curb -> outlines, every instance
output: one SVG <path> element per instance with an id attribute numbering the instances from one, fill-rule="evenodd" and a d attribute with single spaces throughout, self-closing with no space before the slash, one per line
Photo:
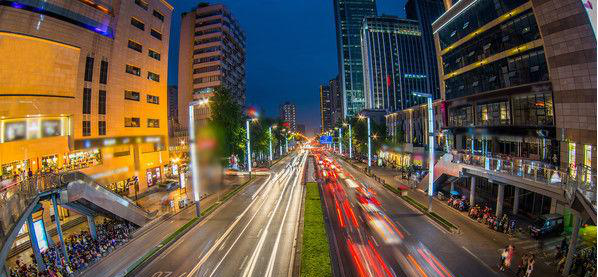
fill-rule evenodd
<path id="1" fill-rule="evenodd" d="M 454 233 L 461 233 L 458 227 L 442 217 L 436 213 L 432 212 L 428 212 L 427 208 L 422 204 L 416 200 L 408 196 L 402 196 L 398 190 L 393 187 L 389 185 L 382 179 L 373 174 L 365 172 L 366 176 L 373 178 L 386 189 L 395 194 L 410 205 L 418 210 L 438 224 L 442 227 L 449 232 Z M 349 160 L 343 158 L 345 161 L 360 171 L 363 170 L 354 164 Z"/>
<path id="2" fill-rule="evenodd" d="M 196 217 L 190 220 L 163 240 L 157 245 L 131 265 L 126 270 L 123 274 L 119 274 L 119 276 L 126 276 L 124 277 L 134 276 L 137 272 L 154 259 L 166 249 L 190 230 L 220 207 L 221 207 L 239 191 L 256 178 L 251 178 L 236 188 L 224 195 L 222 201 L 214 203 L 207 208 L 203 210 L 200 218 Z"/>

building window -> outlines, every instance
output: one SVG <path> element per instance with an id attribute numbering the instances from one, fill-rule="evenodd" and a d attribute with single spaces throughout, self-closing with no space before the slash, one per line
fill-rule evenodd
<path id="1" fill-rule="evenodd" d="M 513 113 L 514 125 L 519 126 L 553 126 L 553 106 L 552 97 L 550 92 L 545 92 L 543 93 L 539 93 L 515 96 L 513 99 Z"/>
<path id="2" fill-rule="evenodd" d="M 100 72 L 100 81 L 99 79 L 100 84 L 107 84 L 108 63 L 108 61 L 103 60 L 101 61 Z"/>
<path id="3" fill-rule="evenodd" d="M 84 80 L 87 81 L 91 82 L 92 80 L 93 74 L 93 70 L 94 58 L 92 57 L 88 57 L 86 58 L 85 73 Z"/>
<path id="4" fill-rule="evenodd" d="M 136 27 L 141 30 L 145 30 L 145 24 L 141 21 L 133 17 L 131 19 L 131 25 L 135 26 Z"/>
<path id="5" fill-rule="evenodd" d="M 570 176 L 574 178 L 576 177 L 576 162 L 575 164 L 576 156 L 576 144 L 570 142 L 568 145 L 568 167 Z"/>
<path id="6" fill-rule="evenodd" d="M 157 39 L 160 40 L 162 40 L 162 34 L 159 32 L 153 29 L 152 28 L 150 32 L 151 36 L 152 36 Z"/>
<path id="7" fill-rule="evenodd" d="M 473 111 L 473 107 L 471 106 L 464 106 L 466 107 L 461 107 L 457 108 L 449 109 L 449 126 L 454 127 L 462 127 L 473 126 L 474 122 Z"/>
<path id="8" fill-rule="evenodd" d="M 85 136 L 90 136 L 91 134 L 91 122 L 89 121 L 83 121 L 82 124 L 82 135 Z"/>
<path id="9" fill-rule="evenodd" d="M 221 80 L 221 76 L 219 75 L 215 75 L 213 76 L 209 76 L 201 78 L 195 78 L 193 81 L 194 84 L 202 83 L 213 82 Z"/>
<path id="10" fill-rule="evenodd" d="M 141 69 L 138 67 L 126 64 L 126 72 L 133 75 L 137 76 L 141 76 Z"/>
<path id="11" fill-rule="evenodd" d="M 139 101 L 140 99 L 140 93 L 135 91 L 125 90 L 124 98 L 127 100 Z"/>
<path id="12" fill-rule="evenodd" d="M 147 119 L 147 127 L 150 128 L 159 128 L 159 119 Z"/>
<path id="13" fill-rule="evenodd" d="M 213 65 L 215 66 L 210 66 L 206 67 L 198 68 L 193 69 L 193 74 L 204 73 L 209 72 L 216 71 L 220 69 L 220 66 L 218 65 Z"/>
<path id="14" fill-rule="evenodd" d="M 477 105 L 476 112 L 476 125 L 489 126 L 510 125 L 510 117 L 509 104 L 506 100 L 502 102 L 488 103 Z"/>
<path id="15" fill-rule="evenodd" d="M 150 95 L 148 93 L 147 98 L 147 103 L 155 104 L 159 104 L 159 98 L 158 96 Z"/>
<path id="16" fill-rule="evenodd" d="M 146 10 L 148 10 L 149 5 L 148 4 L 146 1 L 142 0 L 134 0 L 135 4 L 136 4 L 140 7 Z"/>
<path id="17" fill-rule="evenodd" d="M 128 48 L 132 49 L 138 52 L 142 53 L 142 45 L 138 43 L 131 40 L 129 40 L 128 43 Z"/>
<path id="18" fill-rule="evenodd" d="M 585 175 L 584 173 L 585 178 L 584 182 L 588 183 L 588 182 L 592 181 L 592 164 L 591 166 L 592 160 L 592 146 L 590 145 L 584 145 L 584 167 Z"/>
<path id="19" fill-rule="evenodd" d="M 160 61 L 161 57 L 160 53 L 157 52 L 151 49 L 149 49 L 148 53 L 149 57 L 151 57 L 159 61 Z"/>
<path id="20" fill-rule="evenodd" d="M 83 114 L 91 114 L 91 88 L 84 88 L 83 97 Z"/>
<path id="21" fill-rule="evenodd" d="M 158 19 L 163 22 L 164 20 L 164 15 L 160 12 L 154 9 L 153 12 L 153 16 L 157 18 Z"/>
<path id="22" fill-rule="evenodd" d="M 125 127 L 140 127 L 140 119 L 135 117 L 125 117 Z"/>
<path id="23" fill-rule="evenodd" d="M 148 71 L 148 76 L 146 77 L 150 80 L 158 82 L 160 81 L 160 76 L 158 74 L 151 72 Z"/>
<path id="24" fill-rule="evenodd" d="M 98 107 L 98 114 L 106 115 L 106 91 L 104 90 L 99 90 Z"/>
<path id="25" fill-rule="evenodd" d="M 106 121 L 98 121 L 98 134 L 101 135 L 106 135 Z"/>

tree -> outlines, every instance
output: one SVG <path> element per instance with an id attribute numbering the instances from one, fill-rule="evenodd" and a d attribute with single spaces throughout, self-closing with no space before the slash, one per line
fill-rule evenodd
<path id="1" fill-rule="evenodd" d="M 240 155 L 244 153 L 245 134 L 244 125 L 244 117 L 241 105 L 234 99 L 230 91 L 224 87 L 218 87 L 214 90 L 214 94 L 210 99 L 209 106 L 210 104 L 211 117 L 208 123 L 215 135 L 217 146 L 217 155 L 221 157 L 227 157 L 233 154 Z"/>

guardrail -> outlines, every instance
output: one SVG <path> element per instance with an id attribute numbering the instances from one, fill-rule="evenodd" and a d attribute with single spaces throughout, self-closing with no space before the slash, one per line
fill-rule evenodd
<path id="1" fill-rule="evenodd" d="M 557 169 L 550 165 L 537 161 L 533 161 L 521 159 L 498 158 L 464 153 L 453 153 L 452 162 L 483 168 L 484 170 L 497 172 L 551 186 L 557 186 L 562 188 L 566 193 L 567 199 L 571 200 L 574 196 L 575 190 L 579 191 L 594 208 L 596 212 L 596 195 L 597 191 L 596 184 L 596 173 L 585 167 L 577 167 L 574 171 L 566 172 Z"/>

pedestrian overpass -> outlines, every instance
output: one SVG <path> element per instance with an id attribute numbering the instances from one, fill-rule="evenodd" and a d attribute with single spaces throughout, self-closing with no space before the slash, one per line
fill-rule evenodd
<path id="1" fill-rule="evenodd" d="M 477 155 L 457 154 L 444 154 L 436 163 L 434 169 L 434 188 L 438 187 L 444 183 L 453 181 L 460 177 L 469 176 L 485 178 L 493 182 L 510 185 L 550 197 L 567 204 L 583 218 L 591 221 L 596 224 L 596 175 L 587 176 L 581 172 L 574 177 L 569 174 L 555 169 L 543 167 L 539 163 L 516 160 L 508 160 Z M 426 175 L 418 185 L 420 189 L 427 191 L 429 175 Z"/>
<path id="2" fill-rule="evenodd" d="M 142 226 L 151 220 L 156 215 L 146 211 L 127 198 L 117 194 L 97 183 L 90 177 L 77 171 L 57 174 L 46 174 L 29 178 L 14 185 L 1 192 L 0 207 L 0 267 L 6 276 L 5 263 L 11 247 L 23 225 L 27 224 L 28 230 L 34 230 L 32 214 L 43 209 L 40 201 L 52 201 L 54 214 L 57 215 L 57 204 L 87 217 L 91 236 L 96 237 L 94 217 L 100 215 L 111 218 L 117 218 L 138 226 Z M 43 267 L 35 232 L 29 232 L 30 241 L 39 267 Z M 64 243 L 60 223 L 56 215 L 56 228 L 60 243 Z"/>

